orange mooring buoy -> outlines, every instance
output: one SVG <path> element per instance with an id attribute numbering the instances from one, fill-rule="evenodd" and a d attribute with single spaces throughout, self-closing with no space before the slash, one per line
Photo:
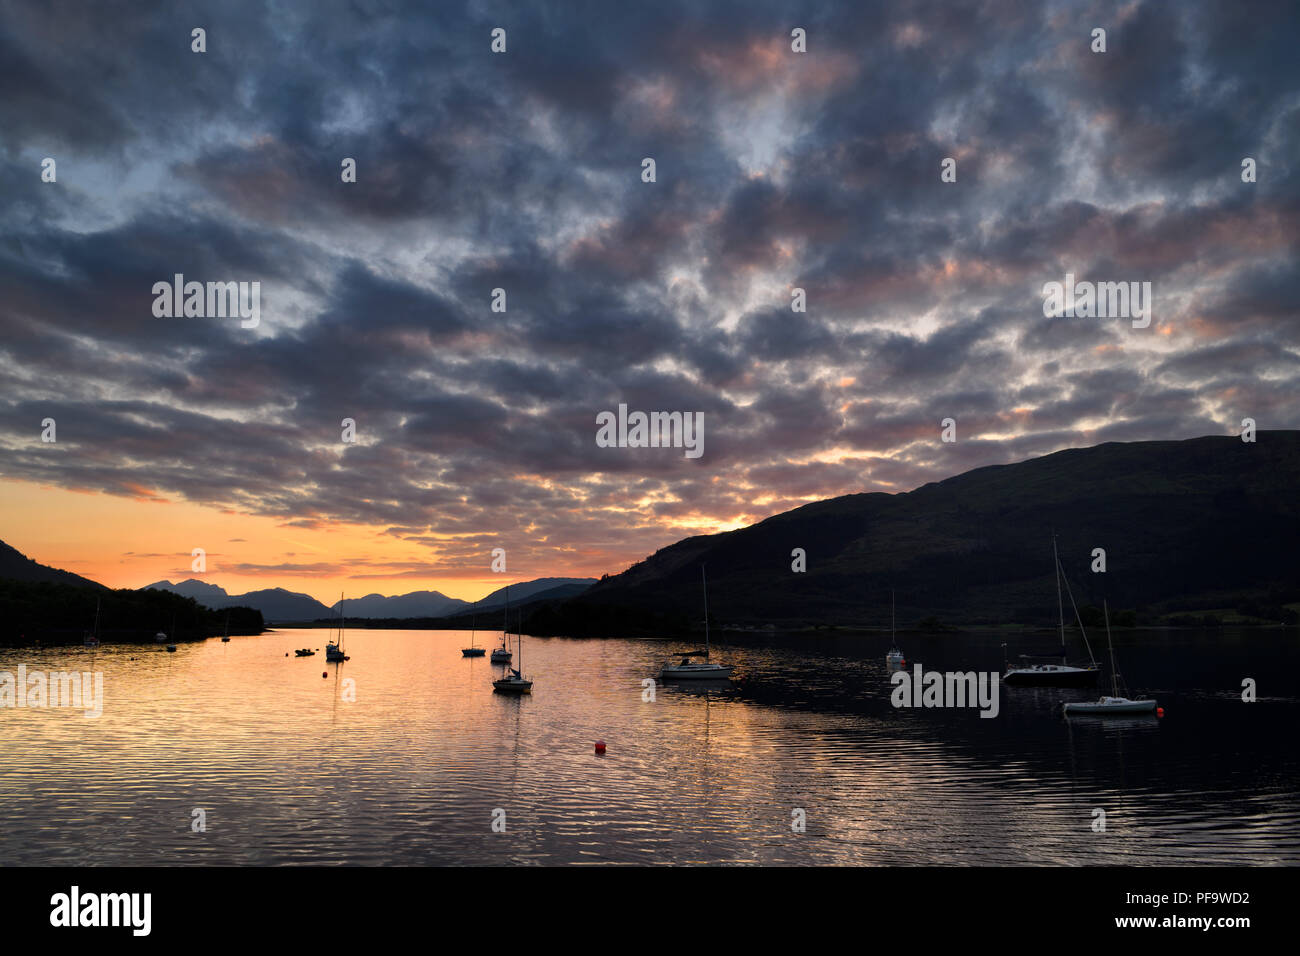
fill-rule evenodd
<path id="1" fill-rule="evenodd" d="M 327 678 L 328 676 L 328 672 L 323 672 L 322 674 L 322 678 Z"/>
<path id="2" fill-rule="evenodd" d="M 606 744 L 604 740 L 599 740 L 595 742 L 595 754 L 604 754 L 606 751 Z"/>

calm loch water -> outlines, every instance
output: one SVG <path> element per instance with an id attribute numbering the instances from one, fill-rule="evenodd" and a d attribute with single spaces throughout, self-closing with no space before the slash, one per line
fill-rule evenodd
<path id="1" fill-rule="evenodd" d="M 618 640 L 525 639 L 524 670 L 536 680 L 534 696 L 510 699 L 490 691 L 500 667 L 460 656 L 467 632 L 349 631 L 349 663 L 283 656 L 298 646 L 325 647 L 325 631 L 285 631 L 182 646 L 174 655 L 154 647 L 0 650 L 0 670 L 102 670 L 105 712 L 95 720 L 72 710 L 0 709 L 0 865 L 83 864 L 1003 864 L 1300 864 L 1300 751 L 1294 737 L 1300 715 L 1300 646 L 1291 631 L 1141 632 L 1123 635 L 1116 651 L 1131 686 L 1160 698 L 1166 718 L 1062 720 L 1058 703 L 1096 692 L 1001 688 L 999 717 L 981 720 L 975 710 L 895 710 L 883 660 L 887 636 L 746 636 L 719 648 L 739 679 L 721 689 L 660 687 L 651 703 L 642 690 L 674 645 Z M 910 661 L 938 670 L 1001 669 L 1000 637 L 910 635 L 902 643 Z M 1239 700 L 1244 677 L 1258 680 L 1259 703 Z M 1106 811 L 1106 833 L 1092 832 L 1094 807 Z M 195 808 L 206 814 L 206 833 L 190 829 Z M 806 833 L 790 827 L 796 807 L 806 814 Z M 492 832 L 496 810 L 505 811 L 505 833 Z M 607 741 L 607 755 L 593 754 L 596 739 Z M 351 679 L 356 702 L 342 699 Z"/>

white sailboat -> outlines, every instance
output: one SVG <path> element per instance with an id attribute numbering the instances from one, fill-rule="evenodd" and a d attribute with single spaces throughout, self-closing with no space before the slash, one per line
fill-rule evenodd
<path id="1" fill-rule="evenodd" d="M 891 589 L 891 648 L 886 657 L 886 663 L 889 670 L 893 671 L 901 669 L 907 665 L 902 650 L 898 649 L 895 630 L 895 616 L 894 593 Z"/>
<path id="2" fill-rule="evenodd" d="M 507 584 L 505 598 L 505 619 L 503 625 L 501 646 L 493 650 L 490 656 L 491 663 L 498 664 L 508 664 L 512 659 L 512 654 L 508 646 L 509 593 Z"/>
<path id="3" fill-rule="evenodd" d="M 1124 715 L 1155 712 L 1158 702 L 1153 699 L 1131 699 L 1120 694 L 1121 678 L 1116 666 L 1108 618 L 1108 608 L 1104 600 L 1103 605 L 1106 623 L 1112 681 L 1112 696 L 1104 696 L 1094 702 L 1064 702 L 1063 707 L 1064 714 L 1093 715 Z"/>
<path id="4" fill-rule="evenodd" d="M 341 662 L 349 659 L 343 650 L 345 622 L 344 620 L 343 593 L 340 597 L 340 619 L 337 640 L 328 642 L 325 649 L 327 662 Z"/>
<path id="5" fill-rule="evenodd" d="M 1067 662 L 1061 586 L 1063 575 L 1057 549 L 1055 533 L 1053 536 L 1053 551 L 1058 599 L 1058 614 L 1061 644 L 1061 664 L 1028 664 L 1017 667 L 1008 666 L 1002 680 L 1006 684 L 1061 686 L 1087 686 L 1095 684 L 1100 671 L 1093 655 L 1076 606 L 1069 588 L 1068 579 L 1064 580 L 1066 591 L 1070 598 L 1089 657 L 1089 664 L 1071 664 Z"/>
<path id="6" fill-rule="evenodd" d="M 661 668 L 660 680 L 728 680 L 733 672 L 733 667 L 709 662 L 710 648 L 707 600 L 707 581 L 703 564 L 701 568 L 704 598 L 706 645 L 704 651 L 694 651 L 681 654 L 681 661 L 677 664 L 667 663 Z M 697 662 L 692 659 L 699 657 L 705 658 L 705 662 Z"/>
<path id="7" fill-rule="evenodd" d="M 229 631 L 229 610 L 225 617 L 224 630 L 222 642 L 227 644 L 230 640 Z"/>

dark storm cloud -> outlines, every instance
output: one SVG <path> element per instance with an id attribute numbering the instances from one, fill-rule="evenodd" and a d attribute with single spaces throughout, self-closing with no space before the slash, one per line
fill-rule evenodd
<path id="1" fill-rule="evenodd" d="M 429 7 L 377 1 L 293 7 L 231 2 L 199 11 L 133 3 L 6 5 L 0 15 L 0 433 L 4 476 L 152 500 L 175 496 L 312 527 L 353 520 L 424 545 L 444 571 L 508 537 L 543 574 L 580 554 L 604 554 L 611 570 L 677 537 L 850 491 L 907 489 L 961 470 L 1100 441 L 1220 435 L 1249 414 L 1282 428 L 1297 422 L 1300 62 L 1289 50 L 1300 16 L 1285 6 L 1217 3 L 1056 5 L 920 2 L 864 10 L 819 2 L 795 12 L 774 3 Z M 261 281 L 263 322 L 153 318 L 151 286 L 178 272 L 198 281 Z M 1152 321 L 1044 318 L 1042 286 L 1069 273 L 1094 281 L 1151 281 L 1157 293 Z M 705 413 L 704 457 L 687 460 L 680 449 L 597 448 L 595 415 L 618 407 Z M 58 446 L 39 444 L 39 421 L 59 420 Z M 509 53 L 488 52 L 492 27 L 507 28 Z M 808 54 L 790 53 L 791 27 L 808 29 Z M 1088 50 L 1093 26 L 1108 28 L 1108 53 Z M 957 419 L 958 444 L 938 442 L 942 418 Z M 208 53 L 189 52 L 192 27 L 207 28 Z M 43 157 L 58 159 L 58 183 L 39 181 Z M 1240 182 L 1242 157 L 1258 160 L 1259 182 Z M 957 159 L 957 183 L 939 182 L 942 158 Z M 357 421 L 358 444 L 339 442 L 343 418 Z M 807 289 L 808 312 L 789 311 L 794 287 Z M 340 181 L 343 157 L 357 160 L 357 183 Z M 645 156 L 657 159 L 657 183 L 640 182 Z M 492 289 L 507 290 L 507 311 L 490 311 Z"/>

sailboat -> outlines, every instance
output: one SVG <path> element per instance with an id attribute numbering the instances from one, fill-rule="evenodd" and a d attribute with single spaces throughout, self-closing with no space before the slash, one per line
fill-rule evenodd
<path id="1" fill-rule="evenodd" d="M 887 668 L 891 671 L 899 670 L 907 665 L 902 651 L 898 649 L 895 630 L 895 616 L 894 593 L 891 589 L 891 648 L 886 657 Z"/>
<path id="2" fill-rule="evenodd" d="M 101 600 L 97 599 L 96 613 L 95 616 L 94 628 L 92 632 L 86 635 L 83 641 L 83 646 L 88 647 L 97 647 L 100 645 L 99 632 L 100 608 Z"/>
<path id="3" fill-rule="evenodd" d="M 503 625 L 502 638 L 502 643 L 500 647 L 493 650 L 490 656 L 491 663 L 501 663 L 508 664 L 512 659 L 512 654 L 508 646 L 508 631 L 509 599 L 508 586 L 507 584 L 505 598 L 505 620 Z"/>
<path id="4" fill-rule="evenodd" d="M 222 642 L 227 644 L 230 640 L 229 633 L 229 610 L 225 617 L 224 634 L 223 632 Z"/>
<path id="5" fill-rule="evenodd" d="M 707 662 L 711 649 L 709 634 L 707 600 L 707 581 L 703 563 L 701 567 L 704 599 L 706 643 L 705 650 L 682 653 L 680 664 L 666 664 L 661 668 L 660 680 L 685 680 L 689 679 L 722 680 L 730 678 L 733 670 L 731 666 Z M 699 657 L 707 658 L 705 662 L 697 663 L 691 659 Z"/>
<path id="6" fill-rule="evenodd" d="M 1104 600 L 1103 605 L 1106 623 L 1112 681 L 1112 696 L 1102 696 L 1097 702 L 1064 702 L 1063 711 L 1067 714 L 1096 715 L 1123 715 L 1154 712 L 1157 707 L 1157 701 L 1153 699 L 1130 699 L 1120 694 L 1120 685 L 1122 680 L 1116 667 L 1108 617 L 1108 609 Z"/>
<path id="7" fill-rule="evenodd" d="M 1053 533 L 1053 551 L 1058 599 L 1058 614 L 1061 643 L 1061 664 L 1030 664 L 1013 667 L 1008 666 L 1002 679 L 1005 684 L 1061 686 L 1089 686 L 1095 684 L 1100 670 L 1092 654 L 1090 646 L 1066 579 L 1065 585 L 1089 655 L 1089 663 L 1073 665 L 1067 662 L 1061 586 L 1063 574 L 1057 550 L 1056 537 Z"/>
<path id="8" fill-rule="evenodd" d="M 472 621 L 471 640 L 471 646 L 467 648 L 462 648 L 462 653 L 463 657 L 481 657 L 486 653 L 486 649 L 478 647 L 474 644 L 474 640 L 476 631 L 476 614 Z"/>
<path id="9" fill-rule="evenodd" d="M 340 601 L 340 620 L 337 641 L 328 642 L 325 649 L 327 662 L 341 662 L 350 659 L 343 651 L 344 635 L 344 620 L 343 595 L 341 592 Z"/>
<path id="10" fill-rule="evenodd" d="M 513 694 L 531 694 L 533 682 L 522 675 L 522 633 L 518 633 L 517 638 L 517 645 L 519 652 L 519 667 L 508 666 L 506 676 L 493 681 L 494 692 Z"/>

